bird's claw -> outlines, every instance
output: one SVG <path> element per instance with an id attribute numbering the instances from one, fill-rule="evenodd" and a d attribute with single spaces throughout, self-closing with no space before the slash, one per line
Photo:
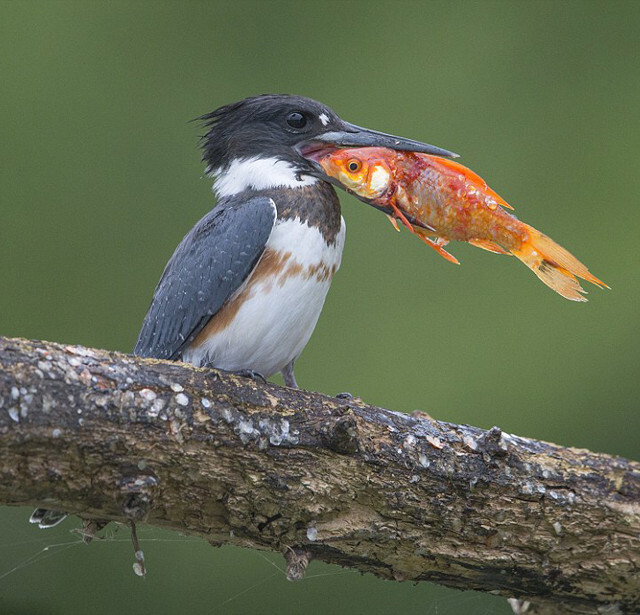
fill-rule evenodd
<path id="1" fill-rule="evenodd" d="M 338 393 L 335 397 L 338 399 L 350 400 L 350 401 L 354 399 L 354 397 L 351 393 L 347 392 L 340 392 L 342 393 Z"/>
<path id="2" fill-rule="evenodd" d="M 232 373 L 241 377 L 248 378 L 254 380 L 259 381 L 264 384 L 267 384 L 267 379 L 260 373 L 256 371 L 248 369 L 244 369 Z"/>

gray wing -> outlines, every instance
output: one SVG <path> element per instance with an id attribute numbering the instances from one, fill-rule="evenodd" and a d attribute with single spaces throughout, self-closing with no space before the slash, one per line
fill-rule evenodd
<path id="1" fill-rule="evenodd" d="M 240 197 L 233 197 L 222 202 L 198 222 L 184 238 L 169 261 L 155 290 L 153 299 L 142 326 L 134 351 L 137 356 L 167 359 L 176 359 L 226 301 L 241 285 L 254 268 L 263 252 L 276 220 L 276 208 L 272 200 L 266 197 L 255 197 L 245 201 Z"/>

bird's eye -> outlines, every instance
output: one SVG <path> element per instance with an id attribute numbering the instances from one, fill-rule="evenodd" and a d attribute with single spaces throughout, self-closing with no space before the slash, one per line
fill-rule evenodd
<path id="1" fill-rule="evenodd" d="M 358 172 L 361 168 L 361 164 L 360 160 L 352 159 L 347 162 L 347 167 L 350 172 L 354 173 Z"/>
<path id="2" fill-rule="evenodd" d="M 301 129 L 305 127 L 307 123 L 307 119 L 302 113 L 298 112 L 292 112 L 287 115 L 286 120 L 287 124 L 291 127 L 297 129 Z"/>

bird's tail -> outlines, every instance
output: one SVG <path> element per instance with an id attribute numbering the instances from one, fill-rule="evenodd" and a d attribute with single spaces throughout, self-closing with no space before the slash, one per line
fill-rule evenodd
<path id="1" fill-rule="evenodd" d="M 606 284 L 591 274 L 586 266 L 577 259 L 569 252 L 547 236 L 526 224 L 529 237 L 518 250 L 512 250 L 513 254 L 533 271 L 542 282 L 567 299 L 574 301 L 588 301 L 584 296 L 587 292 L 581 287 L 578 277 L 599 287 L 610 288 Z"/>

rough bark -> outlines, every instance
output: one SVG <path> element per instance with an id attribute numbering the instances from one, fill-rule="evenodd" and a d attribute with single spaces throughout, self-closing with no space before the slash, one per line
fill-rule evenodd
<path id="1" fill-rule="evenodd" d="M 0 337 L 0 504 L 44 506 L 77 514 L 87 520 L 134 520 L 203 536 L 209 541 L 282 552 L 288 561 L 290 578 L 300 578 L 310 557 L 396 580 L 431 581 L 456 588 L 480 590 L 520 599 L 512 605 L 523 613 L 529 600 L 540 613 L 632 613 L 640 610 L 640 463 L 510 435 L 495 428 L 488 431 L 380 409 L 364 403 L 263 384 L 210 370 L 98 350 Z"/>

